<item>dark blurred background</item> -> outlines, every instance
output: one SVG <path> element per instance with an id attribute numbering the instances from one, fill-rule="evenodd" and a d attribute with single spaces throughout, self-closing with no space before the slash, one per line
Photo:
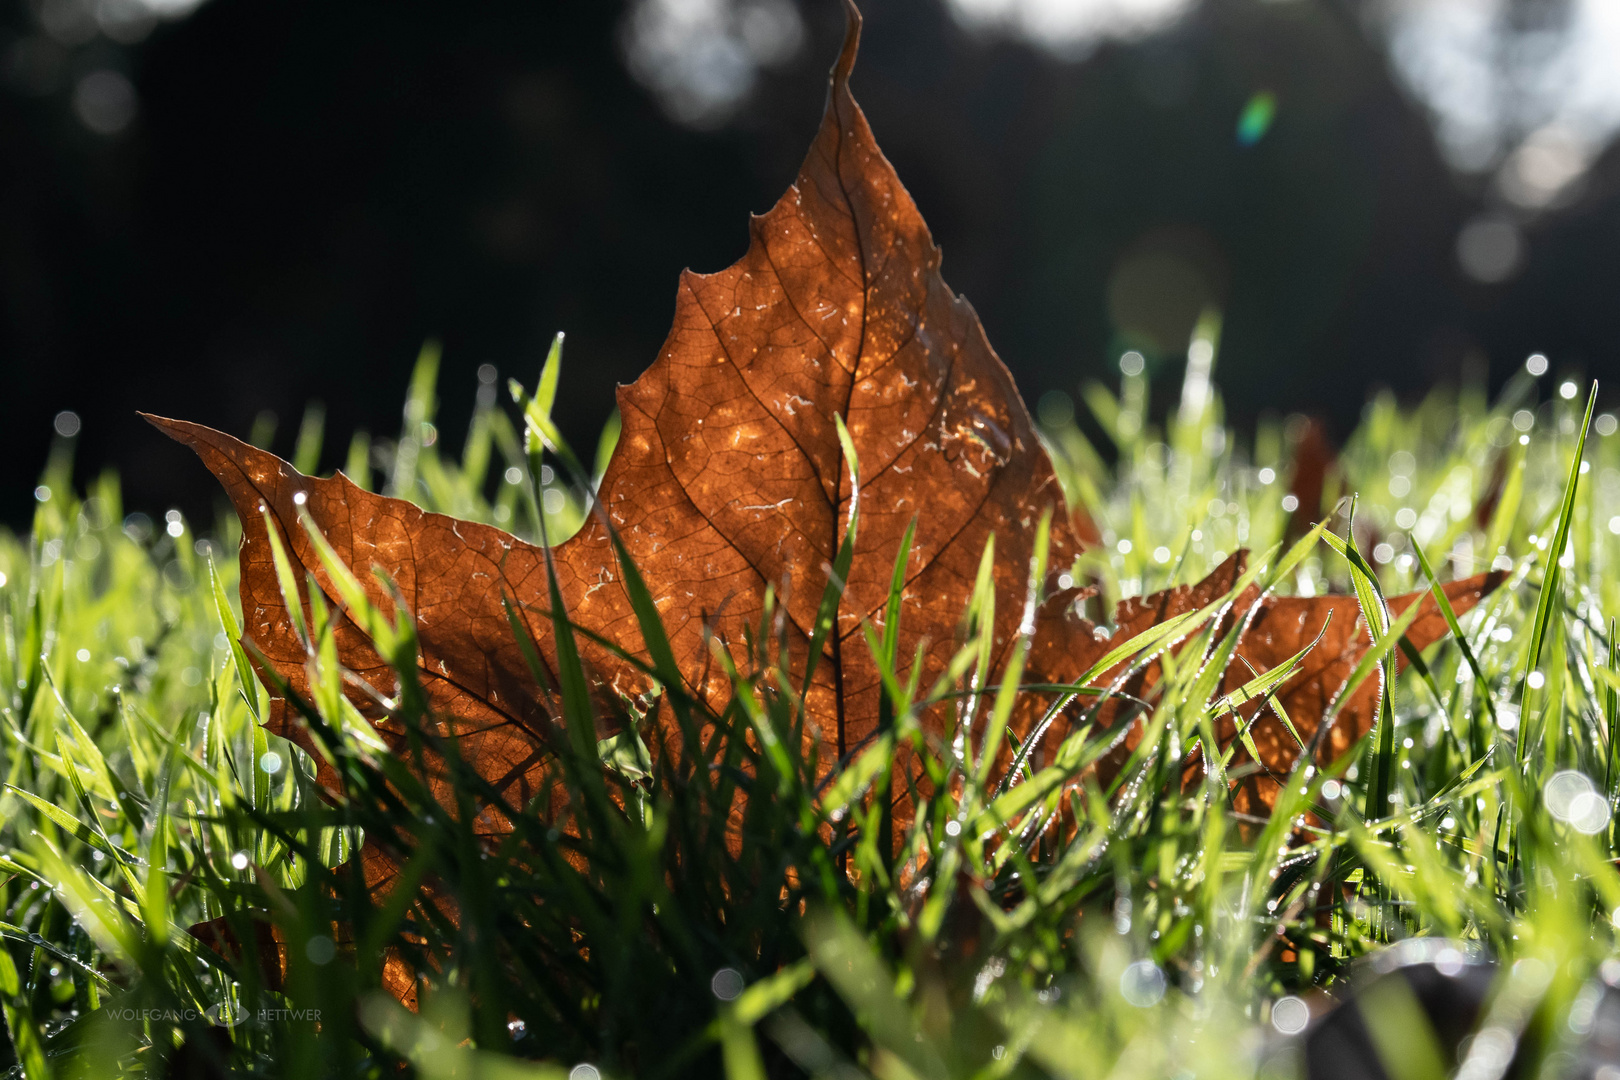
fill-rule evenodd
<path id="1" fill-rule="evenodd" d="M 325 401 L 330 468 L 357 427 L 393 434 L 413 359 L 424 338 L 442 339 L 444 434 L 457 441 L 485 363 L 531 382 L 553 331 L 568 331 L 562 414 L 568 436 L 589 447 L 620 383 L 633 380 L 654 357 L 669 324 L 679 269 L 719 270 L 745 249 L 747 212 L 767 209 L 790 181 L 818 121 L 843 19 L 835 0 L 646 0 L 579 2 L 413 0 L 0 0 L 0 521 L 24 524 L 56 428 L 75 429 L 79 476 L 116 465 L 131 508 L 212 510 L 214 484 L 191 459 L 133 416 L 137 408 L 201 421 L 245 436 L 261 412 L 281 417 L 273 448 L 288 454 L 305 401 Z M 1620 4 L 1598 0 L 866 0 L 867 31 L 853 89 L 945 251 L 945 278 L 973 302 L 1028 400 L 1112 374 L 1125 348 L 1145 352 L 1167 405 L 1199 311 L 1225 315 L 1216 378 L 1238 424 L 1267 411 L 1318 413 L 1342 436 L 1375 385 L 1408 397 L 1469 372 L 1499 384 L 1535 349 L 1552 358 L 1550 374 L 1620 375 L 1620 153 Z"/>

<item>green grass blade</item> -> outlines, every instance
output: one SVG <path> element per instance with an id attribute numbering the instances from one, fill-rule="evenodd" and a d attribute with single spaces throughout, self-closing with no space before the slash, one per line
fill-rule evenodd
<path id="1" fill-rule="evenodd" d="M 208 561 L 211 595 L 216 616 L 226 638 L 236 672 L 240 694 L 256 722 L 262 722 L 256 688 L 258 683 L 241 644 L 241 630 L 236 621 L 211 555 Z"/>
<path id="2" fill-rule="evenodd" d="M 1594 381 L 1590 389 L 1552 539 L 1548 546 L 1541 587 L 1524 656 L 1524 666 L 1519 679 L 1518 697 L 1522 706 L 1527 690 L 1529 677 L 1540 663 L 1541 653 L 1555 609 L 1562 605 L 1562 561 L 1569 539 L 1587 436 L 1595 406 L 1598 385 Z M 1522 718 L 1517 731 L 1516 760 L 1520 768 L 1524 768 L 1529 724 Z"/>

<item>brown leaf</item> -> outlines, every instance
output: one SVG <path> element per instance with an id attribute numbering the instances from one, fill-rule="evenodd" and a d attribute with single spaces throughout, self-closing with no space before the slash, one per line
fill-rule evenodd
<path id="1" fill-rule="evenodd" d="M 860 519 L 853 565 L 828 653 L 819 664 L 809 708 L 828 744 L 841 755 L 875 729 L 878 707 L 878 677 L 858 629 L 864 619 L 880 624 L 901 536 L 914 517 L 918 524 L 908 566 L 900 654 L 908 657 L 921 637 L 931 642 L 929 678 L 947 659 L 984 544 L 997 537 L 997 645 L 1005 646 L 1015 628 L 1036 521 L 1048 507 L 1059 512 L 1053 531 L 1053 565 L 1066 565 L 1079 548 L 1052 470 L 1010 376 L 991 348 L 974 312 L 939 276 L 940 254 L 910 197 L 879 150 L 848 88 L 860 21 L 851 8 L 849 36 L 835 68 L 823 124 L 795 183 L 772 210 L 751 222 L 751 248 L 739 263 L 714 275 L 684 274 L 672 331 L 653 368 L 618 396 L 625 431 L 602 486 L 601 501 L 648 580 L 656 581 L 679 660 L 691 671 L 704 665 L 701 620 L 725 607 L 722 630 L 757 622 L 765 585 L 778 584 L 795 646 L 805 643 L 849 515 L 850 483 L 832 418 L 845 417 L 860 461 Z M 607 589 L 585 599 L 584 617 L 620 640 L 635 638 L 621 592 Z M 562 556 L 584 575 L 606 564 L 604 528 L 596 522 Z"/>
<path id="2" fill-rule="evenodd" d="M 878 722 L 878 678 L 860 626 L 881 623 L 893 565 L 907 524 L 918 521 L 906 571 L 900 656 L 926 641 L 924 686 L 949 658 L 983 548 L 995 536 L 996 649 L 1006 651 L 1020 617 L 1037 520 L 1054 509 L 1051 566 L 1062 569 L 1096 532 L 1081 510 L 1071 520 L 1026 410 L 970 307 L 939 276 L 940 253 L 848 91 L 860 21 L 851 8 L 850 31 L 833 72 L 824 122 L 794 184 L 770 212 L 752 220 L 750 248 L 736 265 L 713 274 L 683 274 L 672 331 L 652 367 L 618 396 L 624 431 L 598 491 L 602 515 L 554 553 L 560 586 L 573 622 L 637 655 L 644 650 L 608 537 L 610 521 L 648 582 L 682 671 L 698 694 L 720 705 L 729 689 L 711 668 L 704 627 L 734 642 L 760 618 L 768 586 L 779 590 L 792 663 L 802 671 L 813 619 L 850 515 L 851 485 L 833 417 L 845 418 L 859 459 L 859 524 L 853 568 L 810 695 L 807 741 L 822 744 L 822 768 L 869 736 Z M 446 517 L 360 489 L 341 476 L 311 479 L 269 454 L 199 425 L 152 418 L 152 422 L 196 451 L 225 487 L 244 522 L 240 569 L 245 638 L 296 692 L 307 692 L 306 649 L 293 632 L 272 565 L 265 515 L 334 612 L 340 663 L 389 694 L 392 674 L 344 609 L 299 521 L 306 514 L 361 579 L 373 604 L 393 606 L 369 571 L 378 566 L 397 583 L 419 630 L 419 674 L 439 733 L 457 738 L 460 754 L 519 806 L 540 794 L 554 721 L 509 629 L 502 598 L 512 601 L 548 660 L 554 656 L 543 552 L 495 528 Z M 1304 645 L 1328 609 L 1340 610 L 1320 664 L 1299 676 L 1284 696 L 1300 721 L 1362 646 L 1348 598 L 1312 601 L 1267 600 L 1254 615 L 1240 654 L 1262 671 Z M 1032 654 L 1031 675 L 1053 681 L 1074 678 L 1107 644 L 1061 600 L 1046 606 Z M 1117 621 L 1125 634 L 1223 593 L 1238 572 L 1235 558 L 1201 584 L 1123 606 Z M 644 689 L 641 675 L 606 649 L 581 642 L 596 679 L 599 735 L 618 725 L 618 698 Z M 352 698 L 394 748 L 404 748 L 403 731 L 375 702 L 357 693 Z M 270 729 L 315 750 L 280 699 L 271 701 Z M 370 847 L 363 851 L 368 880 L 386 886 L 394 863 Z M 483 812 L 477 825 L 487 836 L 506 832 L 506 822 Z M 427 760 L 428 779 L 447 797 L 438 761 Z M 1364 722 L 1354 702 L 1340 723 L 1352 731 Z M 1134 688 L 1146 694 L 1157 676 L 1151 667 Z M 1459 607 L 1486 585 L 1464 584 Z"/>
<path id="3" fill-rule="evenodd" d="M 334 616 L 334 635 L 341 664 L 384 694 L 395 693 L 393 673 L 348 614 L 299 518 L 305 513 L 362 581 L 373 604 L 391 612 L 393 602 L 367 568 L 382 567 L 397 585 L 417 623 L 420 677 L 441 734 L 457 736 L 462 756 L 520 806 L 533 796 L 551 720 L 506 619 L 500 596 L 544 597 L 543 552 L 494 528 L 425 512 L 408 502 L 364 491 L 340 474 L 330 478 L 306 477 L 273 455 L 200 425 L 151 417 L 153 423 L 193 449 L 222 482 L 244 525 L 239 566 L 244 638 L 298 694 L 308 697 L 307 649 L 297 635 L 283 600 L 266 532 L 265 515 L 275 522 L 295 567 L 312 576 Z M 282 697 L 273 693 L 267 728 L 318 756 L 317 748 Z M 404 732 L 372 698 L 353 692 L 349 696 L 396 751 L 405 751 Z M 336 778 L 323 760 L 318 780 L 330 787 Z M 301 598 L 308 618 L 308 591 L 300 579 Z M 547 625 L 530 618 L 537 634 Z"/>
<path id="4" fill-rule="evenodd" d="M 683 671 L 699 682 L 710 668 L 703 626 L 735 640 L 760 617 L 766 587 L 777 586 L 799 665 L 849 515 L 850 481 L 833 420 L 844 416 L 859 458 L 860 516 L 853 569 L 808 702 L 817 735 L 840 756 L 876 728 L 879 678 L 859 628 L 868 618 L 879 626 L 902 533 L 918 520 L 907 569 L 901 656 L 927 638 L 929 675 L 942 669 L 986 542 L 996 535 L 997 646 L 1005 648 L 1015 629 L 1038 517 L 1054 509 L 1052 564 L 1067 565 L 1081 545 L 1027 411 L 971 308 L 939 276 L 940 253 L 848 91 L 860 20 L 853 14 L 820 131 L 794 185 L 768 213 L 752 220 L 750 249 L 736 265 L 714 274 L 683 274 L 672 331 L 653 367 L 618 395 L 624 432 L 598 492 L 602 505 L 651 587 Z M 537 641 L 550 640 L 542 552 L 494 528 L 458 521 L 361 490 L 344 478 L 306 478 L 276 457 L 201 426 L 152 418 L 155 424 L 196 450 L 226 488 L 243 519 L 242 592 L 246 637 L 301 691 L 305 656 L 281 603 L 260 509 L 277 521 L 298 565 L 313 573 L 331 607 L 342 605 L 296 521 L 305 512 L 368 583 L 374 603 L 387 600 L 363 570 L 377 564 L 398 581 L 420 628 L 422 677 L 435 713 L 453 721 L 466 758 L 523 799 L 545 749 L 547 713 L 505 622 L 502 593 L 524 608 Z M 595 520 L 554 554 L 560 582 L 573 621 L 638 654 L 642 644 L 602 520 Z M 341 662 L 367 679 L 387 678 L 382 662 L 351 622 L 337 632 Z M 583 649 L 612 690 L 631 694 L 643 686 L 634 670 L 589 644 Z M 269 726 L 305 745 L 278 701 Z M 717 700 L 727 689 L 711 680 L 696 690 Z"/>
<path id="5" fill-rule="evenodd" d="M 1475 507 L 1474 518 L 1477 527 L 1482 530 L 1488 530 L 1506 486 L 1509 454 L 1505 448 L 1495 454 L 1485 489 Z"/>
<path id="6" fill-rule="evenodd" d="M 255 920 L 251 924 L 254 935 L 254 946 L 251 961 L 258 965 L 259 976 L 270 991 L 280 992 L 284 989 L 288 968 L 286 939 L 280 928 L 267 921 Z M 250 962 L 250 956 L 242 947 L 240 939 L 226 918 L 219 917 L 191 925 L 188 931 L 190 935 L 236 965 Z"/>
<path id="7" fill-rule="evenodd" d="M 1354 596 L 1272 598 L 1261 604 L 1245 634 L 1238 653 L 1262 672 L 1284 661 L 1312 642 L 1332 614 L 1326 634 L 1277 696 L 1307 745 L 1372 639 Z M 1244 782 L 1238 809 L 1270 807 L 1279 788 L 1278 776 L 1285 777 L 1299 750 L 1276 714 L 1269 712 L 1250 730 L 1267 771 Z M 1340 757 L 1374 725 L 1380 683 L 1376 677 L 1368 679 L 1338 710 L 1331 729 L 1321 741 L 1318 761 L 1325 764 Z M 1428 590 L 1388 598 L 1392 618 L 1399 618 L 1414 601 L 1423 605 L 1405 637 L 1418 652 L 1446 636 L 1449 627 Z M 1507 577 L 1498 570 L 1445 584 L 1442 588 L 1457 615 L 1468 612 Z M 1228 670 L 1222 692 L 1234 689 L 1250 677 L 1248 670 L 1236 664 Z M 1235 732 L 1234 726 L 1216 732 L 1223 740 Z M 1408 661 L 1397 652 L 1397 669 L 1404 670 Z"/>
<path id="8" fill-rule="evenodd" d="M 189 934 L 235 965 L 255 963 L 266 988 L 276 993 L 285 992 L 290 968 L 288 936 L 281 926 L 262 918 L 251 918 L 254 945 L 251 957 L 242 947 L 240 939 L 225 916 L 190 925 Z M 381 978 L 382 987 L 412 1009 L 416 1008 L 418 992 L 414 972 L 391 945 L 384 950 Z M 340 952 L 350 953 L 356 948 L 351 928 L 340 922 L 329 926 L 333 942 Z"/>
<path id="9" fill-rule="evenodd" d="M 1323 422 L 1315 417 L 1306 419 L 1293 448 L 1293 465 L 1289 482 L 1295 505 L 1286 533 L 1285 540 L 1294 540 L 1304 535 L 1322 515 L 1323 498 L 1329 474 L 1337 460 Z"/>
<path id="10" fill-rule="evenodd" d="M 1372 639 L 1354 596 L 1262 597 L 1252 585 L 1225 612 L 1217 629 L 1224 635 L 1239 619 L 1247 622 L 1218 692 L 1224 694 L 1284 662 L 1323 636 L 1275 696 L 1308 745 Z M 1046 682 L 1074 682 L 1110 649 L 1171 618 L 1203 608 L 1229 592 L 1242 574 L 1247 553 L 1239 550 L 1201 582 L 1122 602 L 1116 612 L 1116 632 L 1104 636 L 1069 605 L 1050 605 L 1042 612 L 1030 667 Z M 1262 811 L 1273 803 L 1279 783 L 1296 761 L 1300 749 L 1275 713 L 1270 709 L 1250 730 L 1265 770 L 1244 780 L 1235 802 L 1239 810 Z M 1337 758 L 1373 726 L 1379 681 L 1372 677 L 1339 707 L 1332 727 L 1321 742 L 1317 759 L 1324 764 Z M 1405 637 L 1419 651 L 1444 637 L 1449 629 L 1432 596 L 1426 591 L 1389 598 L 1389 607 L 1396 618 L 1414 601 L 1424 604 Z M 1162 671 L 1156 661 L 1118 685 L 1123 700 L 1105 705 L 1097 714 L 1100 725 L 1110 726 L 1129 713 L 1132 699 L 1149 699 Z M 1499 571 L 1445 584 L 1443 589 L 1458 615 L 1470 610 L 1506 577 Z M 1120 767 L 1141 736 L 1140 723 L 1128 730 L 1120 747 L 1100 765 L 1105 779 Z M 1128 659 L 1092 682 L 1097 686 L 1113 685 L 1132 665 Z M 1236 735 L 1236 722 L 1227 719 L 1215 732 L 1224 745 Z M 1240 711 L 1247 718 L 1265 705 L 1259 701 Z"/>

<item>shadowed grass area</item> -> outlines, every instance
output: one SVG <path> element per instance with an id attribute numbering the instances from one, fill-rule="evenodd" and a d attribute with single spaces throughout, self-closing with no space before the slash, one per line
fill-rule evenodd
<path id="1" fill-rule="evenodd" d="M 1399 624 L 1369 657 L 1389 688 L 1375 733 L 1331 768 L 1296 768 L 1269 820 L 1234 815 L 1227 790 L 1243 767 L 1184 784 L 1182 758 L 1222 711 L 1220 614 L 1185 626 L 1174 658 L 1145 634 L 1130 650 L 1166 666 L 1145 715 L 1150 737 L 1110 793 L 1088 771 L 1113 737 L 1080 722 L 1042 761 L 1003 778 L 992 768 L 1018 688 L 986 670 L 989 587 L 969 603 L 958 661 L 937 686 L 919 685 L 896 650 L 897 618 L 868 639 L 889 680 L 885 731 L 833 774 L 800 756 L 803 675 L 787 671 L 771 604 L 755 633 L 713 653 L 735 692 L 721 713 L 683 694 L 650 595 L 620 554 L 662 699 L 681 737 L 597 740 L 566 614 L 557 601 L 559 752 L 531 805 L 513 806 L 444 746 L 458 801 L 444 806 L 347 706 L 324 611 L 307 625 L 311 693 L 298 707 L 336 768 L 342 797 L 319 798 L 310 759 L 256 724 L 268 700 L 236 642 L 234 519 L 203 535 L 184 519 L 124 514 L 115 477 L 72 491 L 65 444 L 42 479 L 32 533 L 0 537 L 1 994 L 7 1035 L 0 1062 L 26 1076 L 817 1077 L 1298 1076 L 1300 1002 L 1321 1013 L 1361 956 L 1412 936 L 1459 938 L 1507 962 L 1483 1023 L 1509 1033 L 1529 1075 L 1579 1040 L 1582 987 L 1614 950 L 1617 648 L 1610 621 L 1620 610 L 1620 439 L 1572 384 L 1541 403 L 1524 375 L 1492 406 L 1479 390 L 1439 391 L 1413 409 L 1379 398 L 1317 488 L 1293 474 L 1299 423 L 1264 424 L 1250 443 L 1223 427 L 1218 395 L 1191 383 L 1164 427 L 1149 422 L 1144 375 L 1084 395 L 1110 446 L 1094 449 L 1058 400 L 1043 403 L 1044 430 L 1068 492 L 1091 508 L 1105 539 L 1068 572 L 1101 585 L 1102 603 L 1200 578 L 1238 546 L 1257 550 L 1253 579 L 1285 593 L 1355 592 L 1373 626 L 1390 626 L 1380 598 L 1497 565 L 1510 580 L 1457 623 L 1458 633 L 1395 675 Z M 436 353 L 420 359 L 401 438 L 352 447 L 350 477 L 441 511 L 556 540 L 583 520 L 590 471 L 564 454 L 554 476 L 532 439 L 484 394 L 459 462 L 432 426 Z M 1386 992 L 1365 1007 L 1393 1076 L 1437 1076 L 1457 1067 L 1415 1011 Z M 419 710 L 413 625 L 357 609 L 400 681 L 380 690 L 415 748 L 436 740 Z M 895 754 L 915 754 L 929 782 L 909 823 L 884 814 Z M 372 896 L 351 857 L 365 841 L 405 867 L 392 893 Z M 498 847 L 474 838 L 473 806 L 496 804 L 515 827 Z M 929 709 L 957 716 L 954 739 L 928 738 L 918 720 Z M 320 423 L 311 418 L 300 437 L 300 465 L 320 461 Z M 383 990 L 415 973 L 416 1013 Z M 546 431 L 548 404 L 522 396 L 530 429 Z M 1297 505 L 1305 489 L 1325 491 L 1321 507 Z"/>

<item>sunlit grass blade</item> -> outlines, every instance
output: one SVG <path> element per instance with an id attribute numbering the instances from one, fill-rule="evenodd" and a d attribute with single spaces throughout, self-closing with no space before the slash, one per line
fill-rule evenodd
<path id="1" fill-rule="evenodd" d="M 1024 607 L 1012 646 L 1004 663 L 1002 680 L 995 697 L 981 749 L 978 765 L 977 784 L 982 787 L 989 785 L 1012 712 L 1021 695 L 1020 683 L 1036 631 L 1036 613 L 1041 603 L 1050 545 L 1052 513 L 1049 507 L 1038 521 L 1033 547 Z"/>
<path id="2" fill-rule="evenodd" d="M 304 612 L 302 596 L 276 521 L 267 508 L 261 512 L 264 529 L 271 548 L 274 567 L 286 610 L 298 639 L 307 646 L 310 640 Z"/>
<path id="3" fill-rule="evenodd" d="M 218 572 L 210 555 L 208 562 L 210 591 L 215 613 L 226 639 L 236 671 L 238 684 L 242 699 L 252 713 L 256 721 L 262 720 L 258 698 L 256 691 L 258 685 L 241 644 L 241 631 L 235 619 Z"/>
<path id="4" fill-rule="evenodd" d="M 1617 806 L 1617 784 L 1620 780 L 1620 769 L 1616 769 L 1620 756 L 1620 688 L 1613 682 L 1606 682 L 1602 692 L 1604 726 L 1608 736 L 1605 758 L 1604 790 L 1611 810 Z M 1609 634 L 1607 664 L 1607 673 L 1620 675 L 1620 619 L 1611 618 L 1608 628 Z M 1615 826 L 1612 821 L 1608 831 L 1610 851 L 1614 850 L 1616 843 Z"/>
<path id="5" fill-rule="evenodd" d="M 1524 652 L 1524 666 L 1519 679 L 1518 699 L 1523 703 L 1530 677 L 1540 663 L 1542 650 L 1554 612 L 1561 607 L 1563 561 L 1573 519 L 1587 436 L 1590 427 L 1597 394 L 1597 382 L 1592 383 L 1573 453 L 1556 523 L 1543 566 L 1543 579 Z M 1516 759 L 1521 769 L 1525 766 L 1528 723 L 1521 722 L 1518 727 Z"/>
<path id="6" fill-rule="evenodd" d="M 1411 622 L 1399 627 L 1399 633 L 1391 633 L 1391 619 L 1376 574 L 1357 548 L 1354 539 L 1354 507 L 1353 502 L 1343 539 L 1326 532 L 1322 537 L 1349 565 L 1354 590 L 1371 645 L 1358 664 L 1362 677 L 1376 665 L 1380 673 L 1375 725 L 1369 747 L 1369 776 L 1362 815 L 1368 819 L 1382 817 L 1387 811 L 1394 778 L 1394 740 L 1393 687 L 1394 665 L 1389 653 Z M 1415 618 L 1420 605 L 1414 603 L 1406 615 Z M 1347 700 L 1349 693 L 1340 693 L 1338 700 Z"/>

